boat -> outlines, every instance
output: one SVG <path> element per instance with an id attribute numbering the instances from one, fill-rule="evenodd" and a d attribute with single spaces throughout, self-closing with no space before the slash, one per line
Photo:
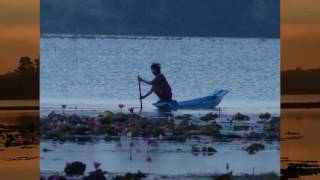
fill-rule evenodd
<path id="1" fill-rule="evenodd" d="M 227 90 L 215 90 L 211 95 L 203 97 L 192 99 L 191 100 L 179 101 L 174 100 L 168 101 L 159 101 L 152 104 L 159 110 L 166 111 L 182 109 L 214 109 L 221 102 L 223 98 L 229 91 Z"/>

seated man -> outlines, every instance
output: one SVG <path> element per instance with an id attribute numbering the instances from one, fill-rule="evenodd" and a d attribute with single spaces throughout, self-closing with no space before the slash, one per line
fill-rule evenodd
<path id="1" fill-rule="evenodd" d="M 152 81 L 148 81 L 143 79 L 139 76 L 138 77 L 139 80 L 147 84 L 152 86 L 151 90 L 145 95 L 140 97 L 143 99 L 147 97 L 153 92 L 159 97 L 160 101 L 171 101 L 172 99 L 172 95 L 171 88 L 164 75 L 162 74 L 161 73 L 161 69 L 160 64 L 157 64 L 155 63 L 151 65 L 151 70 L 155 77 Z"/>

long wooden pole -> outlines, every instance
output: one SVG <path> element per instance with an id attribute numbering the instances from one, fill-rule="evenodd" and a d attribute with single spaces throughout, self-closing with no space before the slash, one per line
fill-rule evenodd
<path id="1" fill-rule="evenodd" d="M 142 101 L 141 96 L 142 98 L 141 87 L 141 83 L 139 79 L 138 80 L 139 89 L 139 93 L 140 107 L 140 111 L 142 111 L 143 105 L 142 106 Z"/>

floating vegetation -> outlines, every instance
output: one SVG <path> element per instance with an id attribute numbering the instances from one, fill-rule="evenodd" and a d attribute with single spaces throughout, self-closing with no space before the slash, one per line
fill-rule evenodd
<path id="1" fill-rule="evenodd" d="M 249 154 L 253 154 L 257 153 L 257 152 L 265 149 L 265 146 L 263 144 L 255 143 L 253 144 L 252 144 L 246 148 L 246 150 Z"/>
<path id="2" fill-rule="evenodd" d="M 83 175 L 86 169 L 86 165 L 85 164 L 81 162 L 76 161 L 71 163 L 66 163 L 66 167 L 65 167 L 64 171 L 67 176 L 76 176 Z"/>
<path id="3" fill-rule="evenodd" d="M 248 121 L 250 120 L 250 117 L 246 115 L 242 114 L 238 112 L 238 113 L 235 114 L 232 118 L 233 120 Z"/>
<path id="4" fill-rule="evenodd" d="M 190 180 L 195 179 L 212 180 L 277 180 L 280 178 L 277 174 L 272 172 L 268 173 L 254 174 L 244 174 L 234 175 L 232 171 L 228 171 L 227 173 L 223 174 L 211 173 L 213 174 L 192 174 L 170 175 L 161 175 L 145 173 L 138 170 L 137 172 L 133 173 L 134 172 L 120 173 L 113 173 L 105 171 L 97 167 L 95 170 L 83 175 L 73 176 L 66 176 L 61 174 L 55 173 L 55 175 L 46 174 L 41 176 L 40 180 L 76 180 L 74 179 L 83 180 L 104 180 L 108 179 L 117 180 L 132 180 L 153 179 L 157 179 L 161 180 L 170 179 L 181 179 Z"/>
<path id="5" fill-rule="evenodd" d="M 282 158 L 281 161 L 286 163 L 287 165 L 287 167 L 281 169 L 281 179 L 297 179 L 301 177 L 302 176 L 314 176 L 319 174 L 320 173 L 320 169 L 319 162 L 317 161 L 299 161 L 290 160 L 287 158 Z"/>
<path id="6" fill-rule="evenodd" d="M 74 114 L 68 114 L 66 113 L 60 114 L 53 111 L 46 117 L 41 118 L 40 124 L 41 140 L 50 140 L 64 142 L 75 142 L 79 143 L 94 142 L 93 136 L 103 136 L 105 141 L 118 141 L 121 136 L 127 136 L 131 138 L 137 137 L 141 137 L 145 138 L 149 137 L 161 140 L 184 142 L 188 139 L 194 136 L 206 136 L 219 141 L 225 141 L 242 138 L 256 140 L 279 140 L 280 117 L 269 116 L 269 113 L 264 113 L 263 117 L 269 119 L 259 126 L 264 126 L 260 132 L 255 132 L 251 129 L 256 127 L 255 122 L 251 122 L 249 116 L 240 113 L 236 113 L 229 122 L 226 121 L 227 126 L 232 126 L 232 131 L 227 133 L 223 133 L 225 130 L 222 124 L 216 120 L 220 115 L 211 112 L 199 117 L 188 114 L 184 114 L 175 116 L 171 115 L 164 116 L 160 121 L 155 119 L 154 117 L 144 116 L 137 114 L 132 111 L 128 113 L 123 113 L 121 109 L 125 107 L 120 104 L 121 112 L 115 113 L 110 111 L 106 111 L 94 117 L 90 116 L 82 116 Z M 249 133 L 239 134 L 234 132 L 245 130 Z M 241 122 L 246 123 L 248 124 L 241 124 Z"/>
<path id="7" fill-rule="evenodd" d="M 25 133 L 25 131 L 23 127 L 17 126 L 10 126 L 0 125 L 0 141 L 2 138 L 3 142 L 3 146 L 6 148 L 15 147 L 19 146 L 23 149 L 24 148 L 33 148 L 33 145 L 37 145 L 39 144 L 39 140 L 36 134 L 31 134 L 30 132 L 27 136 Z"/>
<path id="8" fill-rule="evenodd" d="M 207 121 L 214 120 L 220 116 L 216 113 L 213 113 L 211 112 L 209 113 L 204 116 L 200 117 L 200 120 Z"/>
<path id="9" fill-rule="evenodd" d="M 155 123 L 151 117 L 146 117 L 133 113 L 114 113 L 109 111 L 105 111 L 96 117 L 80 116 L 76 115 L 60 114 L 53 112 L 46 117 L 41 119 L 41 124 L 40 128 L 41 132 L 41 138 L 44 140 L 49 140 L 67 142 L 65 141 L 78 142 L 91 142 L 92 140 L 91 135 L 104 136 L 106 141 L 114 141 L 118 140 L 120 136 L 137 137 L 148 137 L 157 138 L 161 140 L 178 141 L 182 142 L 193 135 L 203 135 L 213 137 L 219 137 L 221 126 L 215 122 L 212 122 L 204 127 L 190 122 L 191 115 L 186 115 L 178 116 L 176 119 L 183 119 L 180 124 L 175 122 L 175 118 L 169 117 L 165 118 L 159 123 Z M 205 116 L 209 117 L 214 116 L 210 113 Z"/>

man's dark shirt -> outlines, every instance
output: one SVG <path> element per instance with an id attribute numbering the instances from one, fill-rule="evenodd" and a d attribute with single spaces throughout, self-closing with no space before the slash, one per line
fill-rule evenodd
<path id="1" fill-rule="evenodd" d="M 154 91 L 158 97 L 159 97 L 160 101 L 170 101 L 172 99 L 172 95 L 171 88 L 164 75 L 163 74 L 159 74 L 152 80 L 151 84 L 153 85 L 154 89 Z"/>

